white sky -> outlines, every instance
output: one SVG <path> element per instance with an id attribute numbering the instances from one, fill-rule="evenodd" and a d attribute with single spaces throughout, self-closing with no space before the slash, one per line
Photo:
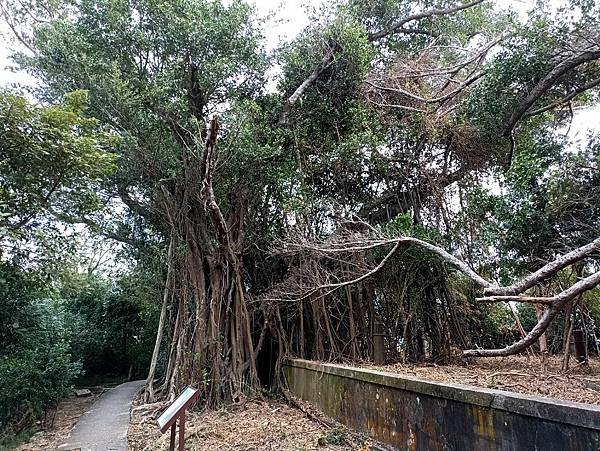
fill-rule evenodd
<path id="1" fill-rule="evenodd" d="M 0 79 L 0 87 L 10 87 L 12 84 L 21 83 L 26 79 L 27 85 L 33 81 L 25 74 L 12 72 L 7 66 L 11 63 L 9 57 L 16 47 L 13 43 L 10 42 L 9 36 L 9 32 L 4 29 L 4 24 L 0 24 Z"/>

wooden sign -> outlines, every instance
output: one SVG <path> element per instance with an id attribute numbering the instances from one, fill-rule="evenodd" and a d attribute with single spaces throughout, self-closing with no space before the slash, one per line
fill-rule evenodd
<path id="1" fill-rule="evenodd" d="M 170 426 L 171 430 L 170 451 L 174 451 L 175 447 L 175 431 L 177 418 L 179 421 L 179 450 L 184 451 L 185 433 L 185 410 L 199 397 L 199 390 L 187 387 L 179 396 L 160 416 L 157 421 L 161 432 L 162 433 L 166 432 Z"/>

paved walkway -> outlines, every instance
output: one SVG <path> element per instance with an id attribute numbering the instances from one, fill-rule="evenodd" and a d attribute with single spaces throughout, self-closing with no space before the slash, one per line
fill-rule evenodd
<path id="1" fill-rule="evenodd" d="M 92 406 L 91 410 L 85 413 L 79 420 L 66 443 L 60 446 L 58 450 L 105 451 L 125 451 L 127 447 L 127 433 L 130 417 L 130 407 L 133 398 L 143 385 L 145 381 L 135 381 L 122 384 L 104 393 Z"/>

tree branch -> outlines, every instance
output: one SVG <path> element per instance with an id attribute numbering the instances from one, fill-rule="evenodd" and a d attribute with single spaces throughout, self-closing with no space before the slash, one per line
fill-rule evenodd
<path id="1" fill-rule="evenodd" d="M 504 348 L 498 349 L 480 349 L 464 350 L 463 355 L 467 357 L 491 357 L 512 355 L 521 352 L 534 343 L 546 330 L 555 317 L 566 304 L 568 302 L 584 292 L 594 288 L 600 283 L 600 271 L 583 279 L 559 294 L 547 299 L 552 302 L 552 305 L 546 307 L 541 319 L 536 325 L 524 338 L 513 344 Z"/>
<path id="2" fill-rule="evenodd" d="M 125 186 L 118 186 L 118 192 L 119 196 L 125 205 L 131 210 L 151 222 L 153 219 L 152 214 L 150 209 L 131 197 Z"/>
<path id="3" fill-rule="evenodd" d="M 381 261 L 376 267 L 361 276 L 354 279 L 338 283 L 320 285 L 299 298 L 292 299 L 294 302 L 303 300 L 310 297 L 316 293 L 325 290 L 329 290 L 315 299 L 318 299 L 327 295 L 340 288 L 347 286 L 356 284 L 372 276 L 384 267 L 389 260 L 396 252 L 399 249 L 401 242 L 398 240 L 392 249 Z M 268 298 L 264 301 L 281 301 L 287 299 L 270 299 Z"/>
<path id="4" fill-rule="evenodd" d="M 482 3 L 485 0 L 476 0 L 469 3 L 446 8 L 438 8 L 418 13 L 405 17 L 388 28 L 368 35 L 368 40 L 372 42 L 388 36 L 402 31 L 402 27 L 409 22 L 437 16 L 453 14 L 453 13 L 470 8 Z"/>
<path id="5" fill-rule="evenodd" d="M 317 80 L 321 74 L 334 60 L 334 52 L 333 48 L 329 48 L 326 52 L 321 61 L 313 71 L 297 88 L 291 96 L 287 98 L 284 104 L 282 112 L 279 119 L 279 124 L 285 124 L 287 121 L 287 117 L 292 107 L 296 102 Z"/>
<path id="6" fill-rule="evenodd" d="M 542 113 L 557 107 L 564 104 L 568 102 L 574 98 L 578 95 L 599 85 L 600 85 L 600 77 L 575 89 L 570 94 L 547 105 L 534 110 L 530 110 L 524 113 L 524 117 L 531 117 Z"/>
<path id="7" fill-rule="evenodd" d="M 61 221 L 72 224 L 83 224 L 89 227 L 93 231 L 105 237 L 132 246 L 139 247 L 145 243 L 141 240 L 120 235 L 112 231 L 107 230 L 100 225 L 89 218 L 74 216 L 58 212 L 48 206 L 47 210 L 51 215 Z"/>
<path id="8" fill-rule="evenodd" d="M 477 302 L 518 302 L 540 304 L 552 304 L 553 302 L 552 298 L 547 297 L 521 296 L 516 295 L 512 296 L 494 296 L 474 298 Z"/>
<path id="9" fill-rule="evenodd" d="M 489 287 L 483 290 L 486 296 L 506 296 L 515 295 L 522 292 L 548 278 L 562 269 L 584 258 L 595 252 L 600 251 L 600 238 L 598 238 L 590 243 L 573 250 L 557 258 L 543 267 L 520 280 L 508 286 L 502 287 Z"/>
<path id="10" fill-rule="evenodd" d="M 338 283 L 328 284 L 323 284 L 316 287 L 312 287 L 301 295 L 286 300 L 282 297 L 264 299 L 273 301 L 277 300 L 296 301 L 302 300 L 322 290 L 327 290 L 325 296 L 340 288 L 347 286 L 356 284 L 366 279 L 371 277 L 384 268 L 386 264 L 397 251 L 402 244 L 411 244 L 425 249 L 439 256 L 447 263 L 456 268 L 472 280 L 477 285 L 483 287 L 491 287 L 494 285 L 482 277 L 470 268 L 467 264 L 441 248 L 414 237 L 401 237 L 392 239 L 356 242 L 352 243 L 347 242 L 340 246 L 328 247 L 311 246 L 306 244 L 295 246 L 298 250 L 307 250 L 318 253 L 327 254 L 346 253 L 374 249 L 378 247 L 394 245 L 392 250 L 382 259 L 378 265 L 356 278 Z"/>
<path id="11" fill-rule="evenodd" d="M 522 101 L 517 104 L 504 127 L 502 131 L 503 136 L 508 137 L 518 122 L 539 98 L 544 95 L 547 91 L 561 77 L 573 69 L 587 62 L 595 60 L 600 58 L 600 49 L 588 50 L 582 51 L 568 59 L 564 60 L 558 64 L 539 81 L 534 88 L 530 90 L 528 94 Z"/>

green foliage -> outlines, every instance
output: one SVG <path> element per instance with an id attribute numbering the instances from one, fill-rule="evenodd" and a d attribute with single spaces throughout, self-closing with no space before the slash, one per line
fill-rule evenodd
<path id="1" fill-rule="evenodd" d="M 595 327 L 600 324 L 600 289 L 597 288 L 584 294 L 583 298 L 586 306 L 589 308 L 589 313 Z"/>
<path id="2" fill-rule="evenodd" d="M 64 264 L 60 273 L 50 272 L 44 267 L 26 270 L 11 262 L 0 262 L 0 340 L 3 345 L 0 351 L 0 432 L 23 419 L 33 420 L 62 398 L 71 395 L 73 385 L 83 376 L 88 379 L 112 377 L 125 378 L 132 369 L 131 377 L 142 377 L 146 374 L 154 341 L 158 316 L 156 301 L 162 288 L 161 269 L 155 270 L 155 256 L 140 259 L 141 264 L 125 276 L 117 276 L 113 283 L 98 274 L 77 272 Z"/>
<path id="3" fill-rule="evenodd" d="M 494 193 L 480 185 L 475 185 L 470 191 L 469 207 L 463 213 L 464 220 L 483 225 L 478 231 L 479 244 L 483 246 L 493 246 L 498 253 L 499 265 L 503 270 L 498 276 L 504 282 L 533 270 L 544 260 L 548 260 L 567 243 L 572 247 L 582 245 L 596 238 L 598 227 L 598 217 L 595 213 L 598 193 L 598 147 L 594 140 L 590 141 L 582 152 L 570 148 L 573 144 L 544 129 L 532 129 L 522 135 L 510 169 L 498 180 L 502 191 Z"/>
<path id="4" fill-rule="evenodd" d="M 537 317 L 535 309 L 532 305 L 526 304 L 519 304 L 517 308 L 519 318 L 525 330 L 530 330 L 534 327 L 537 322 Z"/>
<path id="5" fill-rule="evenodd" d="M 73 381 L 79 375 L 81 367 L 79 363 L 73 362 L 69 352 L 69 346 L 64 342 L 41 343 L 37 348 L 22 350 L 13 354 L 0 356 L 0 428 L 7 426 L 11 420 L 20 420 L 22 416 L 29 414 L 34 418 L 40 416 L 46 408 L 53 406 L 61 399 L 71 394 Z M 44 338 L 37 336 L 40 340 Z"/>
<path id="6" fill-rule="evenodd" d="M 280 62 L 283 66 L 283 76 L 281 81 L 280 90 L 289 96 L 309 75 L 321 62 L 323 56 L 329 52 L 334 52 L 333 62 L 326 68 L 324 76 L 320 77 L 315 86 L 317 96 L 313 101 L 320 97 L 321 103 L 336 106 L 342 104 L 345 99 L 356 91 L 370 67 L 374 52 L 372 45 L 368 41 L 366 30 L 352 17 L 343 11 L 331 16 L 324 10 L 321 18 L 301 33 L 295 41 L 281 48 L 278 55 Z"/>
<path id="7" fill-rule="evenodd" d="M 414 22 L 406 24 L 403 29 L 417 29 L 421 32 L 408 38 L 402 34 L 391 35 L 385 38 L 383 42 L 378 42 L 379 46 L 386 47 L 397 51 L 401 49 L 416 49 L 423 45 L 432 35 L 443 39 L 450 36 L 457 42 L 464 43 L 475 33 L 485 29 L 485 33 L 493 33 L 506 24 L 506 20 L 500 20 L 500 15 L 496 14 L 492 4 L 484 2 L 476 7 L 448 16 L 433 16 L 415 26 Z M 400 2 L 392 0 L 351 0 L 346 3 L 342 4 L 341 8 L 347 9 L 365 28 L 370 33 L 374 33 L 384 30 L 388 30 L 402 18 L 408 17 L 418 11 L 425 11 L 456 6 L 455 2 L 443 0 L 417 1 L 408 1 Z"/>
<path id="8" fill-rule="evenodd" d="M 57 302 L 48 296 L 50 294 L 36 274 L 7 263 L 0 263 L 0 294 L 2 314 L 0 324 L 0 335 L 3 345 L 0 351 L 0 431 L 10 426 L 12 420 L 21 420 L 26 414 L 34 418 L 42 413 L 44 409 L 54 404 L 61 398 L 69 394 L 73 381 L 80 374 L 81 365 L 70 353 L 69 339 L 70 335 L 68 314 L 62 310 Z"/>
<path id="9" fill-rule="evenodd" d="M 325 436 L 319 437 L 318 442 L 319 446 L 333 445 L 342 446 L 349 444 L 348 443 L 347 433 L 344 428 L 340 427 L 336 427 L 328 432 Z"/>
<path id="10" fill-rule="evenodd" d="M 522 92 L 532 88 L 539 80 L 540 76 L 546 73 L 552 63 L 550 54 L 558 43 L 559 36 L 553 35 L 549 23 L 539 20 L 518 30 L 508 45 L 504 45 L 501 52 L 495 56 L 493 60 L 488 63 L 488 72 L 483 83 L 479 84 L 474 95 L 469 98 L 470 103 L 466 113 L 480 127 L 490 133 L 496 131 L 499 123 L 499 118 L 506 118 L 520 98 Z"/>
<path id="11" fill-rule="evenodd" d="M 44 295 L 44 286 L 43 281 L 37 275 L 28 273 L 17 266 L 6 263 L 0 263 L 0 297 L 4 314 L 0 316 L 0 340 L 4 346 L 2 352 L 11 353 L 20 345 L 28 340 L 27 331 L 33 329 L 36 323 L 32 301 Z"/>
<path id="12" fill-rule="evenodd" d="M 121 136 L 123 141 L 118 150 L 121 158 L 115 181 L 122 185 L 137 186 L 141 193 L 151 197 L 159 181 L 173 178 L 180 169 L 180 144 L 170 128 L 177 123 L 181 133 L 187 129 L 197 136 L 203 132 L 205 115 L 215 112 L 216 105 L 249 96 L 261 88 L 264 58 L 259 47 L 256 23 L 251 17 L 251 8 L 238 0 L 225 7 L 221 2 L 180 0 L 171 2 L 152 0 L 136 2 L 102 0 L 80 2 L 76 15 L 69 20 L 52 22 L 37 29 L 35 43 L 40 51 L 35 58 L 22 58 L 22 62 L 49 85 L 46 95 L 56 97 L 71 89 L 90 89 L 90 111 Z M 181 136 L 191 145 L 189 138 Z M 194 100 L 189 101 L 188 92 Z"/>
<path id="13" fill-rule="evenodd" d="M 368 41 L 366 30 L 349 14 L 342 10 L 334 14 L 324 7 L 319 18 L 293 41 L 279 49 L 277 56 L 283 72 L 278 89 L 286 96 L 290 96 L 299 85 L 321 64 L 325 55 L 333 53 L 332 60 L 323 69 L 313 86 L 294 107 L 290 115 L 292 129 L 286 145 L 297 150 L 303 170 L 313 185 L 310 191 L 318 196 L 329 197 L 332 192 L 342 192 L 345 199 L 349 195 L 354 182 L 364 186 L 359 170 L 367 159 L 362 149 L 373 141 L 368 111 L 360 100 L 360 90 L 375 56 L 374 48 Z"/>
<path id="14" fill-rule="evenodd" d="M 62 285 L 59 293 L 63 307 L 73 320 L 70 325 L 71 335 L 70 345 L 73 354 L 81 359 L 85 377 L 126 376 L 131 369 L 133 377 L 143 377 L 148 367 L 158 320 L 156 300 L 160 295 L 160 278 L 156 278 L 157 274 L 149 273 L 141 265 L 112 282 L 98 275 L 71 272 L 62 276 Z"/>
<path id="15" fill-rule="evenodd" d="M 96 120 L 86 117 L 87 93 L 83 91 L 76 91 L 65 95 L 64 104 L 48 107 L 34 105 L 22 97 L 1 90 L 0 95 L 0 172 L 2 176 L 0 183 L 0 230 L 18 235 L 28 223 L 43 213 L 84 215 L 99 208 L 99 200 L 92 187 L 114 169 L 115 156 L 110 152 L 117 141 Z"/>
<path id="16" fill-rule="evenodd" d="M 485 77 L 469 97 L 464 113 L 470 122 L 479 128 L 481 134 L 487 145 L 498 148 L 498 144 L 507 145 L 506 138 L 498 143 L 498 135 L 506 137 L 506 131 L 501 128 L 523 97 L 523 92 L 530 92 L 533 87 L 557 65 L 556 54 L 567 53 L 578 44 L 574 36 L 585 35 L 586 30 L 597 27 L 597 13 L 587 7 L 583 6 L 581 18 L 577 21 L 572 20 L 573 9 L 563 6 L 554 17 L 545 12 L 543 8 L 537 8 L 530 12 L 530 20 L 525 24 L 513 23 L 513 32 L 503 42 L 501 49 L 487 64 Z M 538 101 L 535 105 L 548 105 L 575 89 L 586 80 L 597 77 L 600 73 L 597 65 L 583 65 L 580 70 L 572 72 L 568 77 L 561 77 Z M 526 130 L 527 125 L 540 125 L 540 120 L 534 117 L 531 121 L 523 121 Z M 579 96 L 578 102 L 585 105 L 591 97 Z"/>
<path id="17" fill-rule="evenodd" d="M 497 347 L 503 343 L 510 343 L 515 341 L 519 338 L 519 333 L 513 317 L 507 305 L 493 304 L 485 306 L 478 306 L 477 311 L 476 318 L 478 322 L 475 327 L 478 328 L 474 331 L 474 341 L 477 346 L 484 348 L 492 348 Z"/>

